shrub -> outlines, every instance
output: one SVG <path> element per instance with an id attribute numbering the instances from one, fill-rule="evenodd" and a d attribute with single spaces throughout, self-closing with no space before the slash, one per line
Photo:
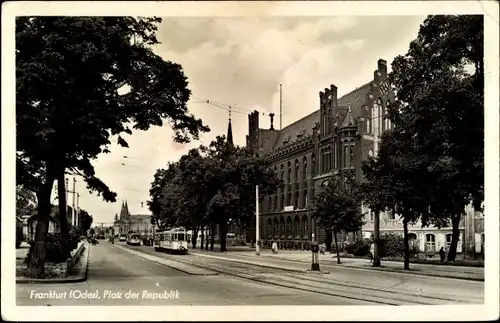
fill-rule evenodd
<path id="1" fill-rule="evenodd" d="M 47 253 L 46 260 L 47 262 L 51 262 L 58 263 L 66 261 L 71 255 L 71 251 L 77 248 L 79 240 L 79 236 L 75 234 L 74 235 L 70 235 L 69 239 L 64 239 L 60 233 L 55 234 L 48 234 L 46 242 Z M 29 262 L 32 253 L 33 247 L 33 242 L 29 242 L 31 246 L 25 259 L 25 263 Z"/>
<path id="2" fill-rule="evenodd" d="M 351 254 L 357 256 L 368 256 L 370 252 L 370 241 L 366 239 L 362 240 L 360 239 L 346 245 L 345 249 L 348 254 Z M 332 248 L 335 249 L 335 246 Z"/>
<path id="3" fill-rule="evenodd" d="M 380 238 L 379 257 L 404 257 L 404 237 L 401 235 L 393 233 L 384 233 Z M 419 252 L 418 247 L 414 245 L 410 245 L 410 257 L 415 257 Z"/>

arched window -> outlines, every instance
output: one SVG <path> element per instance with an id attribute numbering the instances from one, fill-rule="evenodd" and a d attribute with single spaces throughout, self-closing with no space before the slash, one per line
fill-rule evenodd
<path id="1" fill-rule="evenodd" d="M 351 143 L 349 147 L 349 167 L 354 167 L 355 165 L 355 150 L 354 143 Z"/>
<path id="2" fill-rule="evenodd" d="M 377 114 L 378 118 L 377 117 L 378 131 L 378 136 L 380 136 L 382 132 L 383 118 L 383 112 L 382 114 L 383 106 L 383 102 L 381 98 L 378 98 L 377 101 L 378 110 Z"/>
<path id="3" fill-rule="evenodd" d="M 308 167 L 307 163 L 307 159 L 305 156 L 303 159 L 303 165 L 302 163 L 303 168 L 302 175 L 302 180 L 305 182 L 307 179 L 307 174 L 308 176 L 307 171 L 308 171 L 307 168 Z"/>
<path id="4" fill-rule="evenodd" d="M 295 168 L 294 181 L 298 182 L 299 180 L 299 162 L 297 158 L 295 161 Z"/>
<path id="5" fill-rule="evenodd" d="M 426 251 L 436 251 L 436 247 L 435 236 L 434 234 L 427 234 L 426 237 Z"/>
<path id="6" fill-rule="evenodd" d="M 324 148 L 323 151 L 323 169 L 322 173 L 325 173 L 329 171 L 329 163 L 328 152 L 327 148 Z"/>
<path id="7" fill-rule="evenodd" d="M 302 208 L 307 208 L 307 201 L 308 203 L 307 194 L 308 193 L 307 189 L 304 189 L 303 194 Z"/>
<path id="8" fill-rule="evenodd" d="M 280 178 L 283 182 L 285 180 L 284 175 L 284 166 L 285 165 L 281 164 L 281 171 Z"/>
<path id="9" fill-rule="evenodd" d="M 337 149 L 338 151 L 338 146 L 337 141 L 334 141 L 333 144 L 333 152 L 332 150 L 333 157 L 332 155 L 333 163 L 333 167 L 334 169 L 338 169 L 338 160 L 337 156 L 338 154 Z"/>
<path id="10" fill-rule="evenodd" d="M 299 192 L 298 189 L 295 193 L 295 195 L 294 208 L 297 209 L 299 208 Z"/>
<path id="11" fill-rule="evenodd" d="M 316 154 L 312 153 L 311 158 L 312 174 L 312 176 L 315 176 L 316 174 L 316 162 L 315 155 Z"/>
<path id="12" fill-rule="evenodd" d="M 389 100 L 386 102 L 385 109 L 384 117 L 385 123 L 385 130 L 391 129 L 391 120 L 389 118 L 389 113 L 390 104 L 391 104 Z"/>
<path id="13" fill-rule="evenodd" d="M 281 193 L 281 198 L 280 202 L 279 207 L 280 210 L 284 208 L 285 204 L 286 204 L 284 192 L 282 195 Z"/>
<path id="14" fill-rule="evenodd" d="M 348 168 L 349 166 L 349 143 L 347 142 L 345 142 L 344 145 L 343 160 L 344 168 Z"/>
<path id="15" fill-rule="evenodd" d="M 371 124 L 371 132 L 374 137 L 377 133 L 377 131 L 376 127 L 377 123 L 376 121 L 377 119 L 378 105 L 375 101 L 373 104 L 371 116 L 370 122 Z"/>
<path id="16" fill-rule="evenodd" d="M 291 183 L 292 180 L 291 175 L 292 170 L 291 166 L 291 162 L 289 160 L 287 167 L 288 165 L 287 170 L 287 182 L 290 183 Z"/>
<path id="17" fill-rule="evenodd" d="M 289 194 L 288 192 L 287 206 L 289 206 L 293 205 L 292 196 L 291 191 Z"/>
<path id="18" fill-rule="evenodd" d="M 451 243 L 452 239 L 452 234 L 447 234 L 446 237 L 446 249 L 449 250 L 450 248 Z"/>

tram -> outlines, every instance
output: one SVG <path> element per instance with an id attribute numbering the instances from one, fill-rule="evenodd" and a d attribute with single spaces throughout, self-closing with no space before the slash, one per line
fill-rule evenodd
<path id="1" fill-rule="evenodd" d="M 139 234 L 134 232 L 129 232 L 127 236 L 127 244 L 130 245 L 140 245 L 140 236 Z"/>
<path id="2" fill-rule="evenodd" d="M 189 235 L 187 231 L 183 228 L 174 228 L 163 231 L 159 231 L 155 233 L 154 240 L 154 247 L 156 251 L 165 251 L 170 253 L 188 254 L 188 247 Z"/>

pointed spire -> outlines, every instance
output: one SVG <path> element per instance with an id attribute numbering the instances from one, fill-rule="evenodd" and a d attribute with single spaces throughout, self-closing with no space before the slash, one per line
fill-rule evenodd
<path id="1" fill-rule="evenodd" d="M 351 107 L 349 103 L 349 106 L 347 114 L 342 124 L 341 128 L 344 128 L 352 126 L 355 124 L 352 116 Z"/>
<path id="2" fill-rule="evenodd" d="M 125 200 L 125 213 L 127 217 L 131 214 L 129 212 L 127 200 Z"/>
<path id="3" fill-rule="evenodd" d="M 232 124 L 231 126 L 231 107 L 229 107 L 229 121 L 228 125 L 227 134 L 226 138 L 228 143 L 233 146 Z"/>

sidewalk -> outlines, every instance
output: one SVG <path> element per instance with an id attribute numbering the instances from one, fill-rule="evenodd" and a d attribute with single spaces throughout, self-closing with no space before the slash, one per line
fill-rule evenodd
<path id="1" fill-rule="evenodd" d="M 403 270 L 403 262 L 389 261 L 381 261 L 381 267 L 374 267 L 368 258 L 366 259 L 345 257 L 341 257 L 341 265 L 337 264 L 336 254 L 332 254 L 328 252 L 323 255 L 319 254 L 320 265 L 349 267 L 368 270 L 383 271 L 403 273 L 409 273 L 417 275 L 429 276 L 460 279 L 478 281 L 484 281 L 484 267 L 478 267 L 454 266 L 427 264 L 418 264 L 410 263 L 410 270 Z M 298 262 L 311 263 L 312 255 L 310 251 L 280 251 L 275 255 L 268 249 L 260 249 L 260 256 L 255 256 L 255 249 L 247 247 L 234 247 L 228 246 L 228 252 L 222 254 L 227 257 L 233 255 L 250 259 L 258 257 L 269 257 L 275 259 Z M 210 252 L 198 249 L 190 249 L 190 253 L 204 253 L 216 255 L 221 253 L 219 251 L 220 246 L 215 246 L 214 251 Z"/>
<path id="2" fill-rule="evenodd" d="M 57 278 L 35 279 L 28 278 L 24 277 L 16 277 L 16 284 L 49 284 L 70 283 L 81 282 L 86 280 L 90 254 L 90 245 L 86 242 L 84 242 L 84 249 L 73 267 L 66 277 Z M 25 264 L 21 264 L 21 266 L 26 266 Z M 16 259 L 18 256 L 16 253 Z M 19 262 L 19 258 L 17 261 Z M 20 249 L 16 250 L 19 251 Z M 19 266 L 19 263 L 17 265 Z"/>
<path id="3" fill-rule="evenodd" d="M 336 254 L 325 253 L 324 255 L 319 254 L 320 264 L 355 268 L 406 273 L 449 278 L 454 278 L 480 281 L 484 281 L 484 268 L 480 267 L 453 266 L 426 264 L 410 264 L 410 270 L 403 270 L 403 262 L 385 261 L 381 261 L 381 267 L 374 267 L 369 259 L 341 257 L 341 265 L 337 264 Z M 311 252 L 305 251 L 282 251 L 275 255 L 270 251 L 265 249 L 260 252 L 260 257 L 269 257 L 286 260 L 311 263 Z M 256 255 L 246 252 L 239 252 L 235 251 L 230 253 L 253 257 L 257 257 Z"/>

